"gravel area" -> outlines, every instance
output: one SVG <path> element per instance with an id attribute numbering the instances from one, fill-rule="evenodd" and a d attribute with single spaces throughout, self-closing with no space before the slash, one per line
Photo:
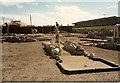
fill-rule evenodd
<path id="1" fill-rule="evenodd" d="M 118 71 L 110 72 L 91 73 L 76 74 L 70 75 L 62 74 L 58 68 L 55 64 L 55 60 L 54 59 L 50 59 L 50 57 L 46 55 L 43 49 L 43 47 L 42 42 L 38 41 L 40 42 L 35 42 L 17 43 L 6 43 L 6 42 L 2 44 L 2 65 L 3 63 L 2 70 L 2 80 L 5 81 L 119 81 L 118 78 Z M 92 53 L 92 52 L 96 54 L 95 55 L 106 59 L 111 61 L 117 64 L 119 64 L 118 59 L 119 58 L 118 56 L 120 53 L 120 52 L 116 51 L 103 49 L 95 47 L 86 46 L 82 46 L 87 52 Z M 79 42 L 79 39 L 77 38 L 69 38 L 72 40 Z M 62 42 L 63 41 L 66 39 L 68 39 L 66 36 L 65 38 L 61 38 Z"/>

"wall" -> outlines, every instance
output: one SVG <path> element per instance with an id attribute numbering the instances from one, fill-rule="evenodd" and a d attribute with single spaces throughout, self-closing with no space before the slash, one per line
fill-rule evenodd
<path id="1" fill-rule="evenodd" d="M 20 34 L 18 33 L 25 34 L 30 34 L 31 32 L 32 27 L 33 28 L 36 28 L 38 32 L 36 33 L 47 33 L 54 32 L 55 28 L 54 26 L 25 26 L 21 27 L 19 26 L 11 25 L 9 28 L 9 33 L 15 33 Z M 72 26 L 60 26 L 60 31 L 72 32 Z M 2 33 L 7 33 L 7 27 L 3 26 L 2 29 Z"/>

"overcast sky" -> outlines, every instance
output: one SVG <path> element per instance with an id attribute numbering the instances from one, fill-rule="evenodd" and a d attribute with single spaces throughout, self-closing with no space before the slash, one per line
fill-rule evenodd
<path id="1" fill-rule="evenodd" d="M 118 1 L 120 0 L 99 0 L 101 1 L 95 0 L 91 0 L 89 3 L 88 0 L 2 0 L 1 3 L 1 13 L 2 11 L 1 17 L 4 17 L 6 23 L 7 20 L 7 22 L 11 20 L 22 20 L 20 21 L 27 23 L 25 24 L 30 24 L 29 19 L 29 17 L 30 13 L 32 17 L 32 21 L 34 25 L 54 25 L 56 21 L 60 23 L 61 24 L 65 25 L 67 24 L 71 24 L 75 22 L 86 20 L 94 19 L 99 18 L 113 16 L 118 16 Z M 0 24 L 2 24 L 2 18 L 0 18 L 1 22 Z"/>

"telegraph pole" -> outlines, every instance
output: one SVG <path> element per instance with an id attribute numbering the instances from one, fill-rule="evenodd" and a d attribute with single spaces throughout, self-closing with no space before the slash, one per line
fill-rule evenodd
<path id="1" fill-rule="evenodd" d="M 30 25 L 32 25 L 32 21 L 31 14 L 30 15 Z"/>
<path id="2" fill-rule="evenodd" d="M 2 17 L 3 23 L 4 25 L 4 17 Z"/>

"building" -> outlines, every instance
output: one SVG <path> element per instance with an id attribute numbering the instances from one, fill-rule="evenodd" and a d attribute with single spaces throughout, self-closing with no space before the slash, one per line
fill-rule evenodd
<path id="1" fill-rule="evenodd" d="M 28 25 L 20 21 L 12 21 L 8 23 L 4 23 L 2 26 L 2 31 L 3 35 L 5 33 L 11 33 L 24 34 L 28 34 L 32 33 L 32 28 L 33 28 L 37 29 L 37 33 L 47 33 L 54 32 L 55 28 L 56 27 L 51 25 L 47 26 L 40 26 Z M 72 32 L 72 27 L 74 26 L 60 26 L 60 31 Z"/>
<path id="2" fill-rule="evenodd" d="M 108 17 L 97 19 L 90 20 L 77 22 L 75 23 L 73 23 L 76 28 L 79 27 L 79 28 L 82 27 L 87 27 L 100 26 L 107 26 L 111 25 L 120 24 L 120 17 L 112 16 L 114 17 Z"/>
<path id="3" fill-rule="evenodd" d="M 2 33 L 23 33 L 24 34 L 31 33 L 31 28 L 35 27 L 36 26 L 28 25 L 27 24 L 20 21 L 15 21 L 17 20 L 9 22 L 8 23 L 4 23 L 2 26 Z"/>

